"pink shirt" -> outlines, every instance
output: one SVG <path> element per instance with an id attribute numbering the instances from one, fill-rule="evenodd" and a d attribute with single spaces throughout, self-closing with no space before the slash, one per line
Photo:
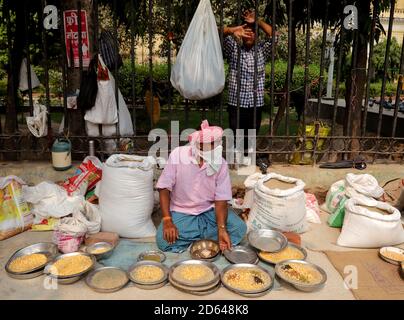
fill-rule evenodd
<path id="1" fill-rule="evenodd" d="M 167 189 L 171 191 L 170 206 L 170 211 L 175 211 L 192 215 L 198 215 L 208 210 L 214 206 L 214 201 L 221 200 L 227 201 L 232 199 L 231 183 L 227 163 L 224 159 L 218 172 L 211 176 L 207 176 L 205 163 L 200 167 L 195 163 L 195 159 L 191 155 L 191 146 L 184 146 L 174 149 L 171 153 L 167 163 L 156 185 L 156 189 Z"/>

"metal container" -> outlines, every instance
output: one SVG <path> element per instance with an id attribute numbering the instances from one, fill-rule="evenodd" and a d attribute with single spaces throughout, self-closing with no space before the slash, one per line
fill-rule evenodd
<path id="1" fill-rule="evenodd" d="M 224 255 L 228 261 L 234 264 L 247 263 L 252 264 L 256 264 L 258 261 L 258 257 L 256 252 L 250 248 L 243 246 L 236 246 L 234 247 L 233 247 L 229 250 L 224 250 Z"/>
<path id="2" fill-rule="evenodd" d="M 306 261 L 300 260 L 287 260 L 280 263 L 276 264 L 275 269 L 276 274 L 279 278 L 288 283 L 297 289 L 306 292 L 310 292 L 318 290 L 322 288 L 325 284 L 327 280 L 327 275 L 323 269 L 316 265 Z M 281 271 L 279 270 L 285 265 L 290 263 L 292 263 L 303 264 L 309 266 L 316 270 L 321 274 L 322 278 L 320 282 L 316 284 L 307 284 L 297 281 L 291 279 L 283 275 Z"/>
<path id="3" fill-rule="evenodd" d="M 5 269 L 8 274 L 12 277 L 18 279 L 28 279 L 36 277 L 41 275 L 46 264 L 53 260 L 59 253 L 58 249 L 56 244 L 51 243 L 47 243 L 37 243 L 20 249 L 13 253 L 13 254 L 5 265 Z M 36 254 L 34 253 L 39 253 L 43 254 L 47 257 L 47 261 L 42 265 L 37 267 L 30 270 L 27 270 L 23 272 L 16 272 L 12 271 L 9 267 L 11 262 L 16 258 L 32 254 Z"/>
<path id="4" fill-rule="evenodd" d="M 168 280 L 166 280 L 162 282 L 157 284 L 151 285 L 144 285 L 134 282 L 133 281 L 133 285 L 141 289 L 146 290 L 152 290 L 160 288 L 164 286 L 168 283 Z"/>
<path id="5" fill-rule="evenodd" d="M 52 163 L 55 170 L 60 171 L 64 171 L 70 169 L 72 165 L 72 161 L 71 152 L 72 146 L 70 140 L 65 138 L 57 138 L 52 146 L 51 150 L 52 156 Z"/>
<path id="6" fill-rule="evenodd" d="M 89 156 L 95 156 L 95 142 L 94 140 L 90 140 L 89 143 Z"/>
<path id="7" fill-rule="evenodd" d="M 296 260 L 306 260 L 307 256 L 307 251 L 303 248 L 297 245 L 292 243 L 288 243 L 287 247 L 292 247 L 298 250 L 303 254 L 303 258 L 301 259 L 293 259 Z M 282 261 L 275 262 L 265 258 L 261 255 L 261 251 L 259 254 L 258 252 L 258 257 L 263 261 L 267 263 L 275 265 L 276 264 L 282 262 L 286 260 L 290 260 L 291 259 L 286 259 Z"/>
<path id="8" fill-rule="evenodd" d="M 48 276 L 52 278 L 57 280 L 58 284 L 64 284 L 62 285 L 72 284 L 76 282 L 77 282 L 85 276 L 83 275 L 82 275 L 66 278 L 59 278 L 53 275 L 49 274 L 45 275 Z"/>
<path id="9" fill-rule="evenodd" d="M 207 291 L 217 286 L 220 281 L 220 278 L 218 279 L 214 282 L 208 285 L 204 286 L 200 286 L 184 285 L 176 281 L 171 277 L 169 277 L 169 282 L 173 285 L 184 290 L 191 291 L 199 292 L 200 291 Z"/>
<path id="10" fill-rule="evenodd" d="M 112 255 L 114 249 L 113 245 L 107 242 L 98 242 L 86 247 L 86 252 L 90 254 L 95 256 L 97 260 L 110 258 L 109 257 Z M 109 250 L 103 253 L 95 253 L 93 252 L 97 249 L 103 249 L 105 248 Z"/>
<path id="11" fill-rule="evenodd" d="M 258 265 L 252 264 L 248 264 L 242 263 L 244 264 L 235 264 L 227 266 L 221 273 L 221 280 L 223 285 L 228 289 L 233 292 L 243 295 L 253 295 L 263 293 L 267 294 L 266 293 L 272 289 L 274 284 L 274 280 L 272 276 L 269 271 L 262 267 Z M 225 275 L 228 271 L 240 269 L 241 268 L 248 268 L 257 269 L 269 276 L 270 282 L 266 286 L 260 289 L 256 290 L 243 290 L 236 288 L 235 288 L 228 284 L 226 280 L 225 279 Z"/>
<path id="12" fill-rule="evenodd" d="M 267 229 L 260 229 L 258 230 L 253 230 L 248 233 L 248 240 L 251 246 L 259 250 L 267 252 L 278 252 L 282 250 L 287 246 L 288 242 L 287 238 L 280 232 L 278 231 Z"/>
<path id="13" fill-rule="evenodd" d="M 126 271 L 123 270 L 119 268 L 113 267 L 103 267 L 94 270 L 89 273 L 86 278 L 86 284 L 92 289 L 97 292 L 104 293 L 110 293 L 118 291 L 124 287 L 125 287 L 128 282 L 129 282 L 129 278 L 126 272 Z M 126 278 L 126 281 L 120 285 L 116 287 L 107 289 L 98 287 L 93 281 L 95 275 L 101 272 L 105 272 L 105 270 L 117 270 L 124 274 Z"/>
<path id="14" fill-rule="evenodd" d="M 384 260 L 392 264 L 399 265 L 401 264 L 401 261 L 399 261 L 389 258 L 383 254 L 387 251 L 391 251 L 400 254 L 404 255 L 404 250 L 400 248 L 394 247 L 382 247 L 379 251 L 379 256 Z"/>
<path id="15" fill-rule="evenodd" d="M 145 260 L 136 263 L 130 267 L 128 271 L 129 279 L 136 284 L 137 284 L 145 286 L 152 286 L 156 285 L 161 284 L 164 282 L 167 282 L 169 271 L 169 269 L 163 264 L 159 262 L 147 260 Z M 136 268 L 142 266 L 154 266 L 160 268 L 163 272 L 164 274 L 162 278 L 156 281 L 151 282 L 141 281 L 138 280 L 133 277 L 132 273 Z"/>
<path id="16" fill-rule="evenodd" d="M 207 286 L 212 285 L 220 279 L 220 272 L 218 268 L 212 263 L 207 261 L 197 260 L 187 260 L 183 261 L 180 261 L 171 266 L 169 273 L 169 277 L 175 281 L 177 283 L 184 286 L 191 287 L 203 287 Z M 174 275 L 173 277 L 174 270 L 178 267 L 183 265 L 203 265 L 211 269 L 214 275 L 213 279 L 207 281 L 203 283 L 193 284 L 192 282 L 188 282 L 181 279 L 177 279 Z"/>
<path id="17" fill-rule="evenodd" d="M 59 280 L 63 279 L 67 280 L 68 279 L 79 277 L 85 274 L 91 270 L 94 266 L 96 262 L 96 258 L 92 255 L 87 253 L 79 252 L 73 252 L 75 253 L 70 253 L 61 255 L 54 259 L 51 263 L 47 264 L 44 270 L 45 273 Z M 90 258 L 92 262 L 91 266 L 85 270 L 79 273 L 70 275 L 68 276 L 59 276 L 51 273 L 52 267 L 55 262 L 67 257 L 76 256 L 80 256 L 78 255 L 86 256 Z"/>
<path id="18" fill-rule="evenodd" d="M 148 250 L 150 251 L 145 251 L 139 254 L 137 261 L 153 261 L 162 263 L 166 260 L 166 256 L 162 251 L 158 250 Z"/>
<path id="19" fill-rule="evenodd" d="M 220 256 L 220 249 L 219 245 L 216 241 L 209 239 L 203 239 L 193 242 L 193 243 L 190 248 L 190 254 L 192 258 L 193 259 L 206 261 L 210 261 L 211 262 L 217 260 Z"/>

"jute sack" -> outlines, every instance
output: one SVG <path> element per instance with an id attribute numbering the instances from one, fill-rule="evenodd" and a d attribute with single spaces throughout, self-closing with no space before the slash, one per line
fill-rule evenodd
<path id="1" fill-rule="evenodd" d="M 271 173 L 262 177 L 256 184 L 254 191 L 254 202 L 248 220 L 247 225 L 249 230 L 267 228 L 275 229 L 287 232 L 293 232 L 302 233 L 307 231 L 306 216 L 306 199 L 304 191 L 305 185 L 303 181 L 292 177 L 286 177 L 275 173 Z"/>
<path id="2" fill-rule="evenodd" d="M 345 214 L 343 226 L 339 237 L 336 243 L 340 246 L 360 248 L 378 248 L 384 246 L 391 246 L 400 244 L 404 242 L 404 230 L 401 221 L 401 214 L 397 209 L 386 203 L 371 199 L 359 198 L 351 198 L 345 204 Z"/>

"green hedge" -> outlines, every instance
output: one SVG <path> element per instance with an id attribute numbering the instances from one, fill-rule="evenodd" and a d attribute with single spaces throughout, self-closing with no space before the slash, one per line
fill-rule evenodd
<path id="1" fill-rule="evenodd" d="M 378 82 L 374 83 L 370 83 L 369 96 L 370 98 L 375 97 L 380 97 L 381 92 L 382 82 Z M 391 95 L 395 96 L 397 89 L 397 84 L 391 82 L 386 82 L 385 96 L 387 96 Z M 341 98 L 345 98 L 345 94 L 346 90 L 344 82 L 343 84 L 340 84 L 339 89 L 339 97 Z"/>

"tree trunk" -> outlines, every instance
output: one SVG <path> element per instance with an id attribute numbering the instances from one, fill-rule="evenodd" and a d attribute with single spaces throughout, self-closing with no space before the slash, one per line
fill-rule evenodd
<path id="1" fill-rule="evenodd" d="M 346 104 L 344 130 L 344 135 L 359 137 L 361 134 L 362 103 L 364 95 L 366 83 L 367 50 L 369 39 L 367 20 L 370 9 L 370 1 L 360 1 L 357 3 L 359 16 L 359 30 L 358 28 L 356 59 L 352 59 L 351 73 L 351 77 L 347 77 L 346 82 Z M 359 139 L 352 139 L 351 151 L 359 151 L 360 147 Z M 349 155 L 351 159 L 359 153 L 355 152 Z"/>
<path id="2" fill-rule="evenodd" d="M 15 29 L 13 33 L 11 23 L 8 23 L 7 28 L 7 38 L 9 51 L 9 60 L 7 66 L 7 90 L 6 109 L 4 133 L 11 135 L 16 134 L 18 129 L 17 120 L 17 115 L 18 93 L 20 68 L 23 57 L 23 53 L 25 41 L 24 22 L 24 5 L 18 5 L 15 10 Z M 8 150 L 15 149 L 15 139 L 6 139 L 4 142 L 4 148 Z M 6 160 L 17 160 L 19 154 L 15 153 L 5 153 Z M 5 9 L 8 10 L 8 4 L 5 3 Z"/>
<path id="3" fill-rule="evenodd" d="M 84 113 L 78 109 L 76 110 L 68 109 L 67 120 L 70 136 L 81 136 L 85 135 L 85 128 Z M 89 46 L 90 54 L 94 55 L 95 42 L 95 32 L 93 14 L 93 5 L 91 0 L 81 0 L 81 9 L 87 11 L 87 25 L 89 40 Z M 80 88 L 80 70 L 78 67 L 74 68 L 74 62 L 71 60 L 71 67 L 67 68 L 67 93 L 73 93 Z M 64 0 L 62 3 L 62 10 L 77 10 L 77 0 Z M 79 150 L 85 148 L 85 145 L 79 140 L 72 139 L 73 149 L 77 149 Z"/>

